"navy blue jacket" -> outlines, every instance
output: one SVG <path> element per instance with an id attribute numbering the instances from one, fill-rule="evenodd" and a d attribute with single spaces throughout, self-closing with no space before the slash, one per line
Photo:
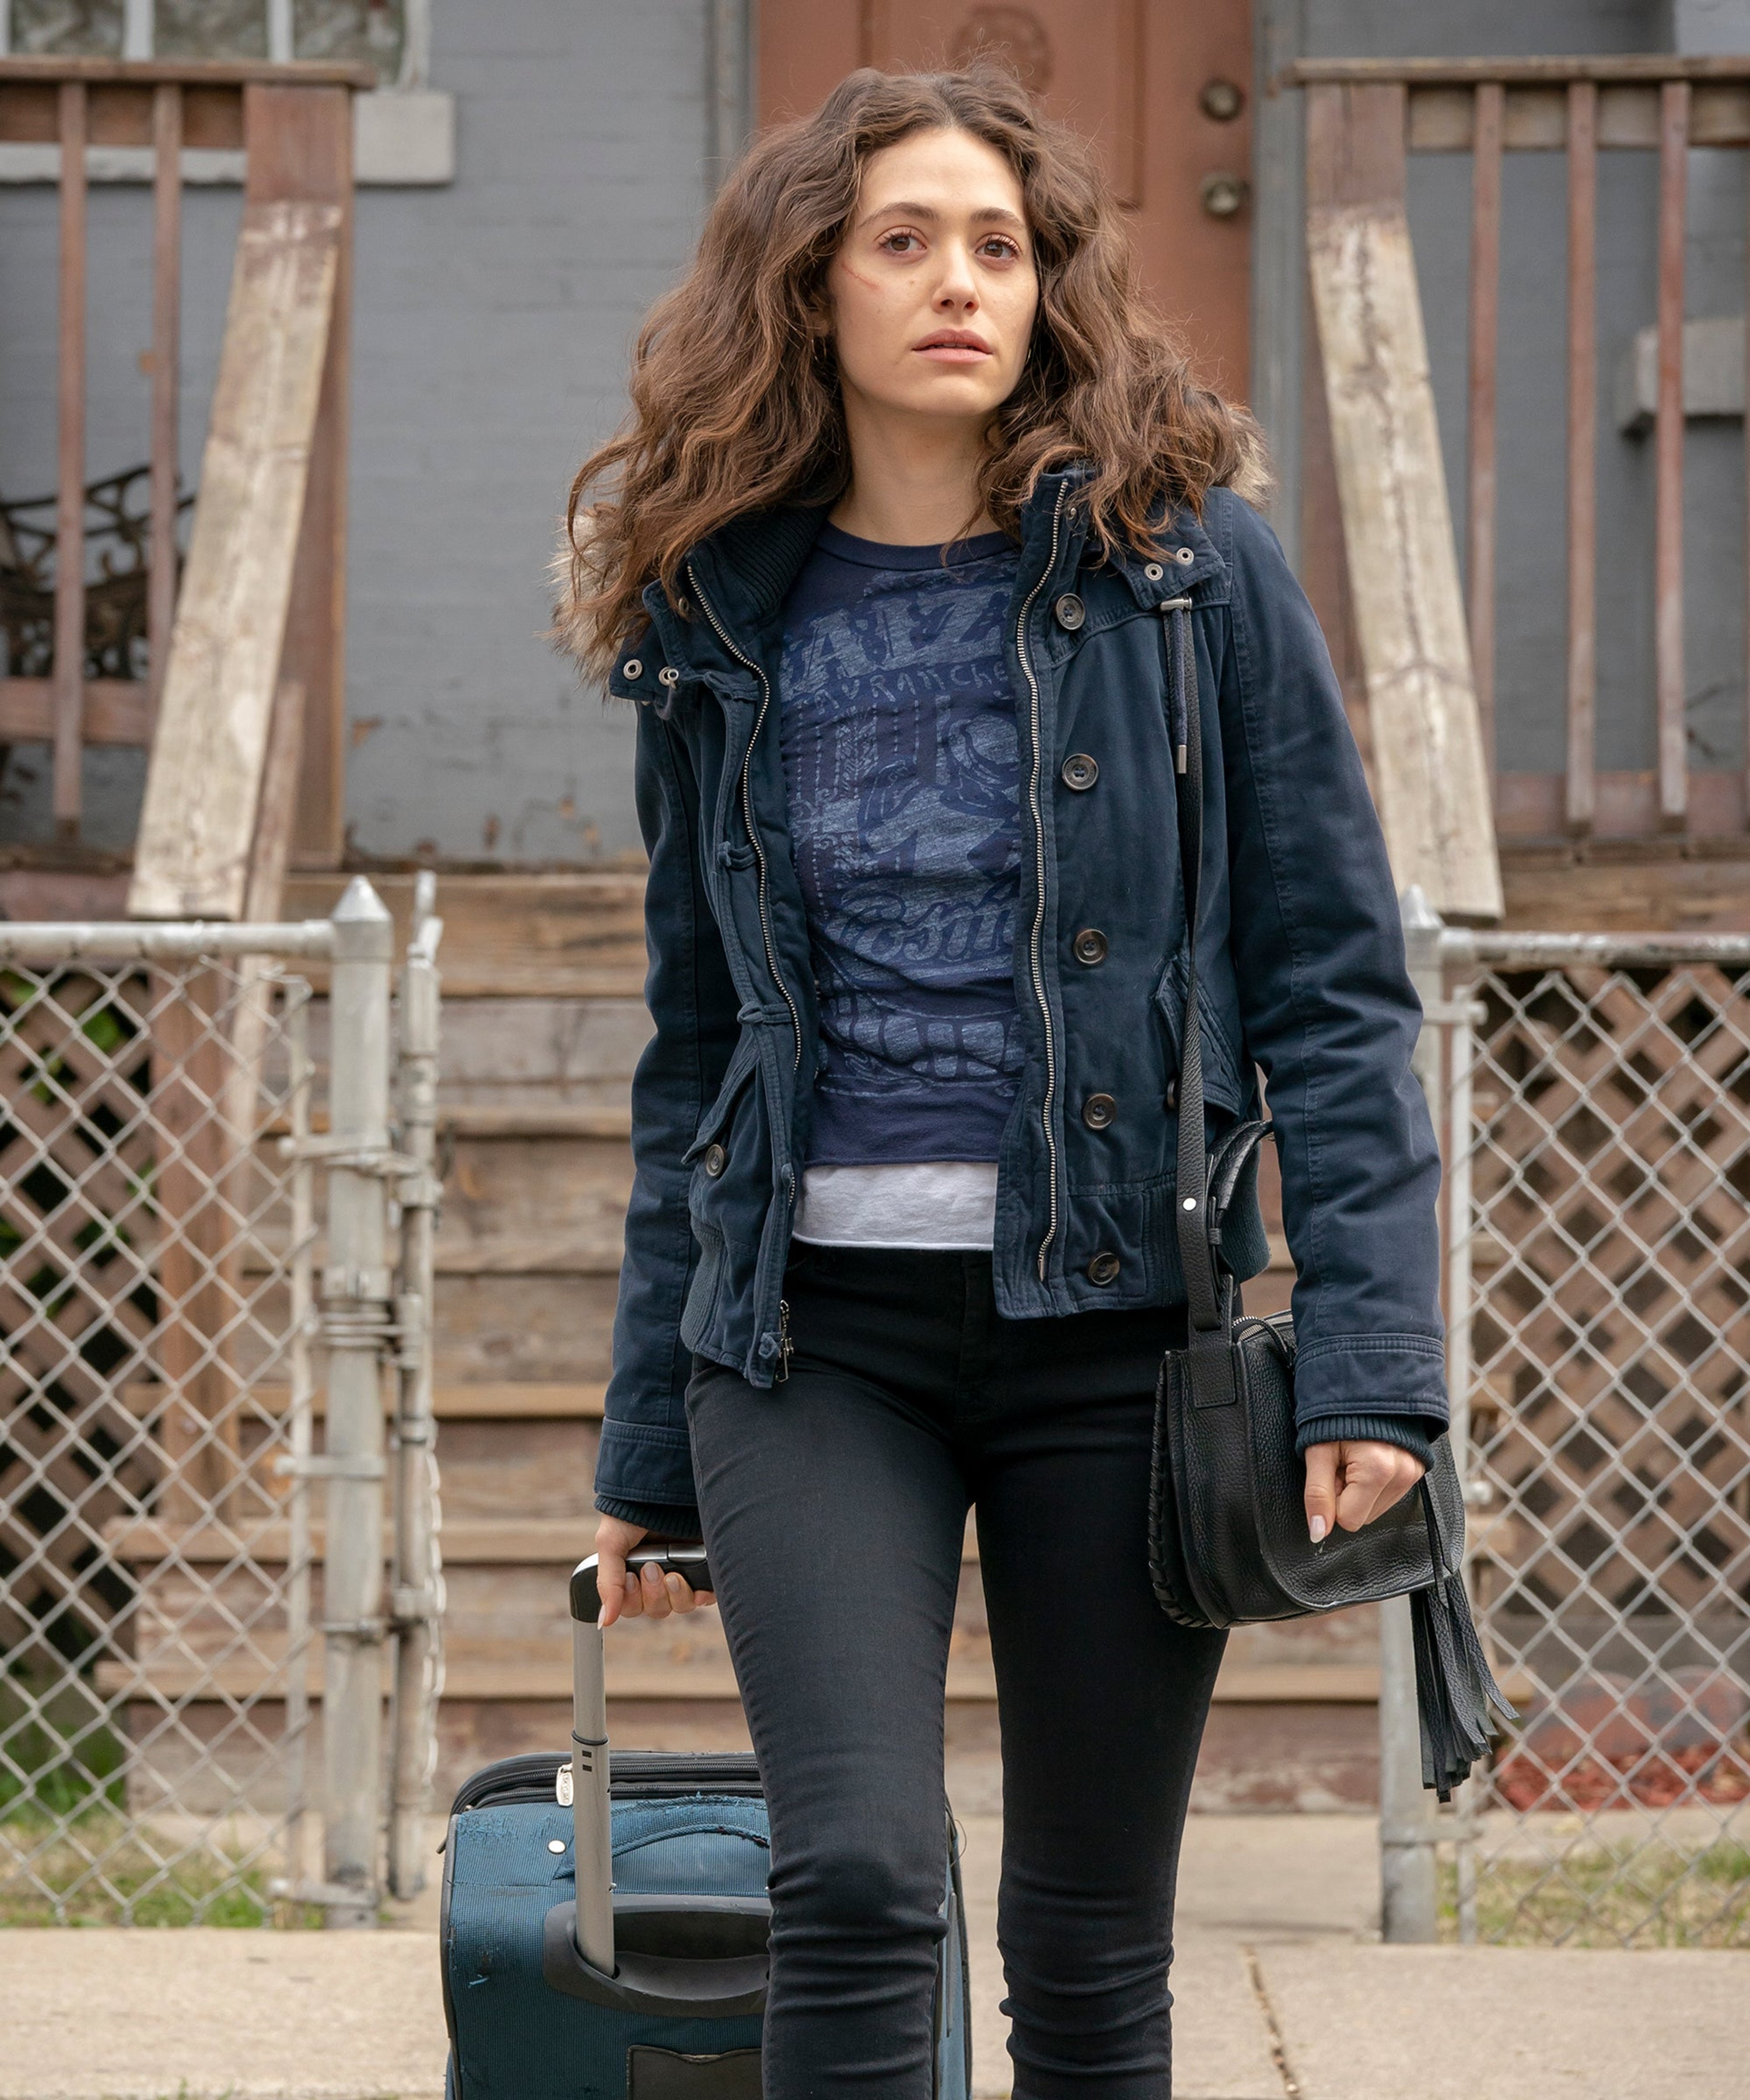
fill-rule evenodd
<path id="1" fill-rule="evenodd" d="M 1007 650 L 1020 730 L 1022 876 L 1013 969 L 1028 1061 L 999 1155 L 994 1279 L 998 1311 L 1015 1319 L 1172 1304 L 1184 1297 L 1171 1213 L 1186 948 L 1173 770 L 1166 714 L 1165 599 L 1189 594 L 1199 686 L 1206 796 L 1197 947 L 1210 1128 L 1255 1111 L 1260 1067 L 1276 1133 L 1294 1290 L 1300 1427 L 1386 1414 L 1439 1427 L 1448 1414 L 1438 1293 L 1437 1147 L 1410 1059 L 1420 1024 L 1385 847 L 1320 631 L 1268 525 L 1228 489 L 1162 529 L 1157 559 L 1090 548 L 1073 471 L 1045 477 L 1026 508 Z M 684 1394 L 695 1352 L 769 1388 L 782 1361 L 779 1305 L 818 1050 L 808 929 L 791 848 L 776 717 L 782 604 L 824 514 L 796 508 L 738 520 L 694 549 L 677 603 L 648 589 L 649 629 L 615 668 L 611 690 L 639 704 L 637 799 L 648 852 L 646 995 L 655 1029 L 633 1084 L 635 1167 L 596 1489 L 598 1509 L 675 1531 L 696 1522 Z M 1257 1273 L 1268 1254 L 1254 1191 L 1230 1212 L 1223 1250 L 1238 1276 Z M 1082 1106 L 1095 1092 L 1114 1097 L 1116 1118 L 1091 1128 Z M 1106 937 L 1103 960 L 1077 960 L 1076 934 L 1093 928 Z"/>

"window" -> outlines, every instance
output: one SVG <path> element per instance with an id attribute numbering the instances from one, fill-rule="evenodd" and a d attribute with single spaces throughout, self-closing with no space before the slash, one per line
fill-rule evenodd
<path id="1" fill-rule="evenodd" d="M 369 65 L 377 72 L 379 91 L 357 100 L 357 179 L 364 183 L 432 183 L 452 179 L 454 120 L 452 98 L 431 90 L 427 83 L 431 0 L 0 0 L 0 54 L 78 55 L 143 59 L 323 60 Z M 52 148 L 0 146 L 0 181 L 53 179 Z M 139 179 L 149 176 L 149 157 L 133 149 L 92 149 L 90 172 L 93 179 Z M 236 155 L 192 152 L 184 156 L 187 180 L 227 182 L 240 179 Z"/>

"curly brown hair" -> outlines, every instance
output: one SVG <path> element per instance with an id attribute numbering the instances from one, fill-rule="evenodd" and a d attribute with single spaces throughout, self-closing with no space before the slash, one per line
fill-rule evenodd
<path id="1" fill-rule="evenodd" d="M 864 68 L 846 77 L 813 115 L 760 135 L 719 190 L 689 275 L 651 311 L 635 346 L 628 422 L 584 461 L 569 492 L 556 634 L 588 669 L 605 673 L 619 647 L 646 624 L 639 594 L 654 576 L 673 599 L 686 554 L 731 518 L 798 501 L 831 501 L 847 485 L 850 465 L 835 362 L 822 340 L 827 268 L 842 241 L 869 157 L 923 129 L 959 129 L 996 148 L 1012 167 L 1025 198 L 1040 286 L 1034 337 L 1020 384 L 994 415 L 978 482 L 982 505 L 1001 529 L 1016 533 L 1019 511 L 1044 471 L 1081 461 L 1092 470 L 1078 496 L 1100 545 L 1148 549 L 1162 501 L 1198 510 L 1209 488 L 1230 483 L 1254 495 L 1267 485 L 1262 440 L 1249 414 L 1193 382 L 1185 351 L 1142 298 L 1126 228 L 1089 143 L 1047 118 L 1007 70 L 985 62 L 953 73 L 896 76 Z"/>

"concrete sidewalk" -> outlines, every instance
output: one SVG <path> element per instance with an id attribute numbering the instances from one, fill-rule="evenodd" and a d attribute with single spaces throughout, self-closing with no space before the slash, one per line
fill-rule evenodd
<path id="1" fill-rule="evenodd" d="M 1617 1953 L 1383 1947 L 1375 1943 L 1373 1824 L 1357 1817 L 1194 1817 L 1188 1833 L 1175 1979 L 1178 2100 L 1741 2100 L 1750 2089 L 1750 1952 Z M 430 1908 L 405 1930 L 357 1935 L 19 1930 L 0 1935 L 0 2100 L 437 2100 L 445 2049 Z M 994 1933 L 999 1822 L 968 1818 L 964 1870 L 974 1950 L 975 2058 L 978 2093 L 998 2097 L 1010 2089 Z"/>

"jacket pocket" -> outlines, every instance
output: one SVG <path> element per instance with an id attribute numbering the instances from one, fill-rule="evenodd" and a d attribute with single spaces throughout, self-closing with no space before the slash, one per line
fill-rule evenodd
<path id="1" fill-rule="evenodd" d="M 693 1165 L 717 1138 L 733 1114 L 737 1102 L 757 1063 L 756 1046 L 750 1032 L 743 1029 L 728 1065 L 716 1098 L 699 1123 L 693 1141 L 683 1156 L 683 1164 Z"/>
<path id="2" fill-rule="evenodd" d="M 758 1030 L 746 1030 L 729 1065 L 716 1100 L 701 1123 L 683 1161 L 693 1168 L 689 1189 L 690 1211 L 702 1246 L 715 1238 L 738 1250 L 757 1249 L 773 1192 L 772 1126 L 761 1071 Z"/>
<path id="3" fill-rule="evenodd" d="M 1241 1083 L 1240 1064 L 1227 1030 L 1214 1011 L 1206 986 L 1200 987 L 1200 1013 L 1203 1083 L 1206 1105 L 1219 1108 L 1236 1117 L 1241 1114 L 1246 1092 Z M 1182 945 L 1170 960 L 1158 980 L 1154 995 L 1156 1011 L 1167 1042 L 1169 1065 L 1175 1085 L 1182 1065 L 1188 971 L 1186 950 Z"/>

